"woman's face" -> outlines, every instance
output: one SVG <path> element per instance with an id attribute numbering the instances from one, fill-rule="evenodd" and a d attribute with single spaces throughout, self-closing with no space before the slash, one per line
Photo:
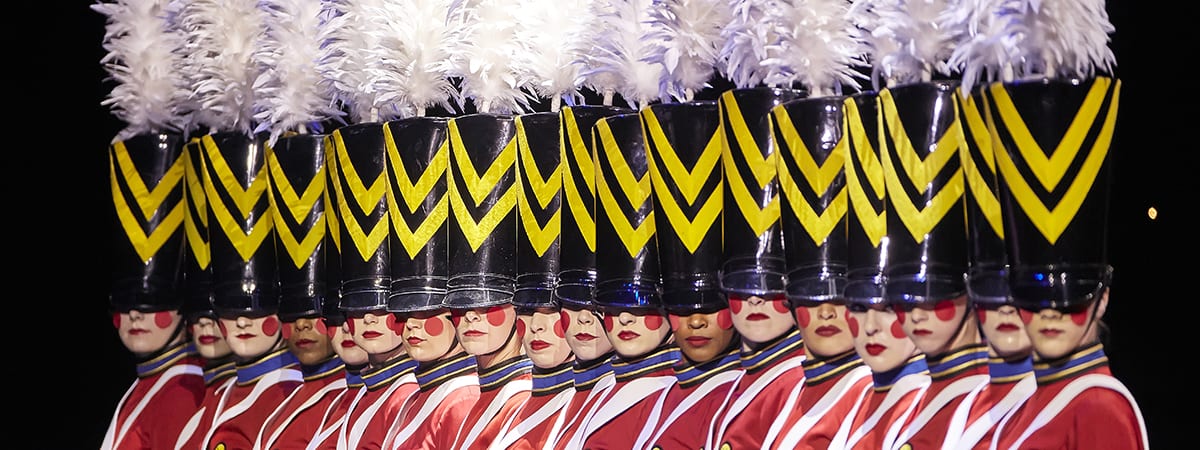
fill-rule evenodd
<path id="1" fill-rule="evenodd" d="M 866 364 L 876 373 L 882 373 L 899 367 L 918 352 L 915 344 L 905 335 L 902 325 L 893 309 L 885 305 L 876 305 L 872 307 L 852 306 L 847 322 L 851 334 L 854 338 L 854 348 Z"/>
<path id="2" fill-rule="evenodd" d="M 356 314 L 348 317 L 347 321 L 350 325 L 349 329 L 355 342 L 370 355 L 378 355 L 385 354 L 394 350 L 402 344 L 402 325 L 392 313 L 381 310 L 380 311 L 368 312 L 360 316 Z"/>
<path id="3" fill-rule="evenodd" d="M 449 354 L 459 346 L 449 310 L 444 308 L 435 310 L 409 313 L 402 314 L 404 346 L 410 356 L 419 363 L 437 360 Z"/>
<path id="4" fill-rule="evenodd" d="M 217 320 L 209 317 L 200 317 L 191 324 L 191 333 L 193 344 L 197 349 L 201 356 L 209 360 L 214 360 L 227 356 L 232 353 L 229 343 L 225 338 L 220 329 Z"/>
<path id="5" fill-rule="evenodd" d="M 977 311 L 979 326 L 990 348 L 990 352 L 995 356 L 1006 358 L 1021 355 L 1028 355 L 1032 348 L 1032 343 L 1026 331 L 1017 308 L 1011 305 L 978 305 Z"/>
<path id="6" fill-rule="evenodd" d="M 653 310 L 622 310 L 607 312 L 604 319 L 604 325 L 608 339 L 612 344 L 617 354 L 628 359 L 644 355 L 652 351 L 664 342 L 671 330 L 666 324 L 666 318 L 663 313 Z"/>
<path id="7" fill-rule="evenodd" d="M 334 356 L 334 352 L 329 333 L 322 318 L 301 318 L 284 324 L 283 333 L 289 349 L 297 358 L 302 365 L 316 365 Z"/>
<path id="8" fill-rule="evenodd" d="M 797 324 L 807 352 L 817 358 L 823 359 L 843 354 L 854 349 L 854 339 L 849 330 L 848 321 L 849 313 L 844 303 L 837 301 L 827 301 L 805 306 L 798 306 L 794 309 L 796 317 Z"/>
<path id="9" fill-rule="evenodd" d="M 465 350 L 472 355 L 485 355 L 493 353 L 501 349 L 513 335 L 516 324 L 516 315 L 514 306 L 510 304 L 489 307 L 468 309 L 451 309 L 451 317 L 460 342 Z"/>
<path id="10" fill-rule="evenodd" d="M 729 295 L 729 308 L 732 314 L 733 324 L 744 341 L 754 345 L 768 342 L 781 336 L 790 330 L 796 324 L 785 296 L 779 296 L 768 299 L 756 296 L 745 298 Z"/>
<path id="11" fill-rule="evenodd" d="M 132 353 L 139 356 L 145 356 L 163 349 L 167 346 L 182 318 L 178 311 L 143 312 L 135 310 L 131 310 L 127 312 L 113 314 L 113 320 L 120 339 L 127 349 Z"/>
<path id="12" fill-rule="evenodd" d="M 568 346 L 578 359 L 584 361 L 590 361 L 600 357 L 612 351 L 613 347 L 606 334 L 603 324 L 602 316 L 590 310 L 584 309 L 572 309 L 564 306 L 560 311 L 560 320 L 565 323 L 565 335 Z"/>
<path id="13" fill-rule="evenodd" d="M 687 315 L 680 315 L 670 314 L 669 317 L 675 341 L 684 355 L 691 361 L 695 363 L 702 363 L 710 361 L 723 354 L 737 334 L 733 327 L 732 316 L 728 308 L 724 308 L 710 313 L 694 313 Z"/>
<path id="14" fill-rule="evenodd" d="M 517 333 L 521 340 L 525 353 L 536 367 L 551 368 L 559 366 L 573 357 L 571 347 L 567 344 L 565 325 L 557 308 L 538 308 L 530 311 L 524 311 L 518 315 Z"/>
<path id="15" fill-rule="evenodd" d="M 898 307 L 893 308 L 903 326 L 905 334 L 915 343 L 918 349 L 927 355 L 942 355 L 953 349 L 958 334 L 963 328 L 963 321 L 968 309 L 968 302 L 966 294 L 958 297 L 925 304 L 902 308 Z"/>
<path id="16" fill-rule="evenodd" d="M 280 339 L 282 331 L 282 326 L 277 316 L 273 314 L 255 318 L 240 316 L 232 319 L 226 318 L 220 318 L 218 322 L 234 354 L 244 360 L 256 358 L 269 352 L 275 348 Z"/>
<path id="17" fill-rule="evenodd" d="M 1034 350 L 1042 360 L 1053 360 L 1067 356 L 1079 348 L 1096 341 L 1098 337 L 1097 320 L 1104 314 L 1107 304 L 1107 290 L 1100 300 L 1066 310 L 1044 309 L 1037 312 L 1021 309 L 1020 313 Z"/>
<path id="18" fill-rule="evenodd" d="M 339 326 L 327 328 L 331 333 L 331 344 L 339 357 L 346 365 L 355 367 L 367 364 L 369 360 L 369 354 L 356 343 L 350 330 L 350 323 L 348 320 Z"/>

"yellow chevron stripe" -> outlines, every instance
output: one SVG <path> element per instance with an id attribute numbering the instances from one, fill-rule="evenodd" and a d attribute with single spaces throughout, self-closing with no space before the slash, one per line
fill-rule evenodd
<path id="1" fill-rule="evenodd" d="M 604 205 L 606 214 L 631 258 L 637 258 L 655 232 L 654 214 L 652 210 L 636 228 L 622 211 L 603 173 L 597 173 L 596 180 L 597 199 Z M 651 190 L 648 177 L 644 173 L 640 180 L 636 180 L 627 162 L 622 155 L 610 128 L 605 120 L 596 122 L 596 129 L 602 139 L 595 151 L 597 160 L 602 152 L 611 167 L 626 198 L 635 211 L 650 198 Z"/>
<path id="2" fill-rule="evenodd" d="M 760 189 L 765 187 L 775 179 L 776 164 L 774 151 L 764 157 L 760 148 L 749 129 L 741 112 L 733 91 L 729 90 L 722 94 L 719 103 L 721 115 L 729 120 L 722 120 L 721 125 L 724 143 L 728 138 L 731 130 L 725 126 L 727 121 L 732 129 L 732 133 L 745 160 L 756 180 Z M 728 147 L 723 150 L 728 151 Z"/>
<path id="3" fill-rule="evenodd" d="M 164 206 L 163 202 L 172 189 L 179 186 L 184 171 L 182 159 L 177 160 L 165 174 L 155 188 L 153 194 L 147 191 L 135 169 L 128 171 L 134 166 L 122 141 L 113 145 L 114 152 L 110 152 L 110 182 L 114 205 L 120 223 L 133 248 L 143 263 L 147 263 L 184 222 L 186 211 L 182 202 Z M 150 217 L 157 210 L 162 207 L 170 206 L 170 210 L 149 235 L 143 230 L 121 191 L 118 181 L 118 172 L 127 183 L 145 217 Z M 147 210 L 147 203 L 152 203 L 154 207 Z"/>
<path id="4" fill-rule="evenodd" d="M 807 183 L 807 188 L 819 196 L 825 195 L 830 189 L 837 176 L 845 166 L 845 156 L 848 152 L 848 141 L 844 134 L 826 159 L 824 165 L 819 165 L 812 156 L 812 153 L 795 128 L 785 108 L 779 106 L 774 109 L 773 125 L 784 137 L 784 147 L 779 149 L 782 154 L 790 156 L 804 176 Z M 817 212 L 801 192 L 798 184 L 781 157 L 778 170 L 781 189 L 788 199 L 793 213 L 817 246 L 821 245 L 833 231 L 846 213 L 849 207 L 847 192 L 844 187 L 838 189 L 834 198 L 821 213 Z"/>
<path id="5" fill-rule="evenodd" d="M 393 187 L 399 190 L 399 196 L 404 202 L 410 213 L 416 212 L 417 208 L 428 198 L 436 184 L 446 173 L 448 165 L 449 141 L 443 141 L 425 170 L 420 174 L 416 183 L 412 182 L 394 139 L 389 129 L 385 128 L 385 141 L 387 149 L 387 155 L 396 177 Z M 449 215 L 447 197 L 443 194 L 432 209 L 419 224 L 415 231 L 410 228 L 396 200 L 395 191 L 387 195 L 392 227 L 410 259 L 415 258 L 416 254 L 427 245 L 429 241 L 445 222 Z"/>
<path id="6" fill-rule="evenodd" d="M 996 150 L 997 165 L 1018 204 L 1050 244 L 1054 244 L 1074 218 L 1094 183 L 1111 145 L 1119 103 L 1121 81 L 1116 80 L 1109 110 L 1099 133 L 1078 173 L 1072 181 L 1063 197 L 1051 211 L 1041 201 L 1016 167 L 1007 151 Z M 1031 142 L 1017 142 L 1018 149 L 1034 172 L 1046 171 L 1045 165 L 1055 165 L 1053 159 L 1059 158 L 1058 150 L 1049 162 L 1044 157 L 1031 159 L 1024 149 L 1037 144 Z M 1001 118 L 1007 130 L 1011 132 L 1016 125 L 1010 122 L 1022 120 L 1010 101 L 997 101 L 996 106 L 1001 112 Z M 1107 78 L 1097 78 L 1093 87 L 1081 108 L 1098 108 L 1097 102 L 1092 100 L 1093 94 L 1103 97 L 1104 91 L 1096 91 L 1096 86 L 1102 84 L 1106 89 L 1112 80 Z M 1007 100 L 1007 95 L 1001 83 L 995 83 L 990 90 L 994 98 L 1003 95 Z M 1093 116 L 1098 113 L 1080 111 L 1068 131 L 1068 136 L 1072 133 L 1080 115 Z M 1058 148 L 1067 153 L 1076 154 L 1079 150 L 1062 147 L 1069 139 L 1066 135 Z M 1013 134 L 1014 139 L 1033 139 L 1028 135 Z"/>
<path id="7" fill-rule="evenodd" d="M 295 189 L 288 180 L 275 154 L 271 152 L 267 157 L 267 163 L 271 177 L 270 187 L 273 193 L 269 197 L 273 212 L 273 218 L 278 238 L 296 268 L 301 268 L 308 261 L 326 234 L 325 215 L 322 211 L 318 219 L 300 242 L 294 232 L 284 220 L 283 214 L 286 210 L 297 223 L 302 224 L 322 197 L 325 189 L 325 169 L 323 165 L 313 177 L 302 196 L 297 195 Z M 276 194 L 283 198 L 283 206 L 276 199 Z"/>
<path id="8" fill-rule="evenodd" d="M 448 166 L 449 154 L 449 141 L 443 141 L 425 169 L 418 177 L 417 181 L 413 183 L 408 174 L 407 168 L 402 159 L 390 129 L 384 128 L 384 135 L 387 155 L 396 177 L 392 186 L 400 189 L 399 193 L 410 213 L 416 211 L 426 199 L 437 183 L 445 174 Z"/>
<path id="9" fill-rule="evenodd" d="M 546 180 L 542 178 L 535 158 L 531 151 L 525 130 L 520 117 L 516 117 L 516 126 L 520 163 L 518 173 L 518 186 L 529 186 L 533 192 L 540 209 L 544 210 L 560 191 L 562 184 L 562 172 L 561 163 L 555 166 L 550 176 Z M 561 209 L 556 209 L 544 228 L 540 226 L 533 212 L 533 205 L 522 187 L 519 191 L 519 202 L 518 206 L 522 227 L 537 255 L 542 257 L 559 235 L 561 227 Z"/>
<path id="10" fill-rule="evenodd" d="M 564 132 L 559 135 L 562 141 L 560 159 L 564 164 L 573 161 L 580 170 L 589 193 L 589 197 L 594 199 L 595 189 L 593 177 L 595 173 L 592 158 L 588 154 L 583 137 L 570 107 L 562 108 L 561 119 L 564 124 Z M 590 252 L 595 250 L 595 225 L 592 209 L 584 205 L 580 189 L 569 169 L 563 169 L 563 196 L 571 207 L 571 214 Z"/>
<path id="11" fill-rule="evenodd" d="M 935 149 L 923 160 L 917 153 L 900 118 L 893 99 L 889 90 L 884 89 L 879 95 L 884 113 L 885 126 L 895 148 L 889 149 L 900 161 L 908 180 L 922 194 L 928 189 L 934 178 L 951 159 L 957 156 L 957 146 L 963 141 L 959 119 L 955 117 L 950 125 L 935 145 Z M 954 105 L 956 112 L 958 105 Z"/>
<path id="12" fill-rule="evenodd" d="M 1047 158 L 1046 153 L 1032 136 L 1008 94 L 1002 85 L 994 85 L 989 89 L 1001 118 L 1027 165 L 1043 187 L 1048 191 L 1054 191 L 1078 153 L 1089 131 L 1093 126 L 1112 80 L 1105 77 L 1097 77 L 1063 137 L 1059 142 L 1051 157 Z"/>
<path id="13" fill-rule="evenodd" d="M 362 213 L 370 217 L 380 202 L 386 196 L 387 186 L 386 170 L 382 172 L 372 183 L 370 189 L 366 187 L 346 153 L 344 141 L 339 130 L 335 130 L 331 136 L 336 151 L 335 157 L 341 170 L 335 174 L 334 187 L 341 221 L 337 224 L 345 229 L 363 261 L 368 260 L 386 240 L 390 225 L 389 217 L 386 213 L 368 232 L 354 217 L 350 201 L 343 189 L 343 184 L 347 185 L 355 203 Z"/>
<path id="14" fill-rule="evenodd" d="M 185 239 L 198 266 L 202 269 L 206 269 L 211 261 L 211 257 L 208 239 L 208 225 L 207 202 L 201 177 L 205 171 L 202 157 L 200 160 L 201 168 L 195 167 L 192 162 L 191 153 L 200 151 L 200 138 L 192 138 L 188 145 L 184 146 L 185 184 L 185 195 L 197 212 L 194 216 L 189 209 L 185 211 Z"/>
<path id="15" fill-rule="evenodd" d="M 984 170 L 993 175 L 993 180 L 996 172 L 990 120 L 985 120 L 980 113 L 980 107 L 972 96 L 964 94 L 959 87 L 957 92 L 963 119 L 972 136 L 972 140 L 979 151 L 983 164 L 982 168 L 969 150 L 969 146 L 965 139 L 965 132 L 959 135 L 964 137 L 960 143 L 961 159 L 967 188 L 971 191 L 973 199 L 990 227 L 996 235 L 1002 238 L 1004 236 L 1001 218 L 1001 207 L 995 191 L 982 176 Z M 987 111 L 986 98 L 982 110 Z"/>
<path id="16" fill-rule="evenodd" d="M 333 191 L 337 190 L 337 196 L 340 196 L 340 189 L 335 182 L 332 190 L 328 187 L 324 190 L 323 195 L 327 211 L 326 218 L 326 222 L 329 235 L 335 247 L 339 254 L 341 249 L 340 240 L 341 236 L 340 234 L 339 211 L 334 210 Z M 332 175 L 337 173 L 337 159 L 338 147 L 333 139 L 328 135 L 324 138 L 326 149 L 327 147 L 325 162 L 327 176 L 326 180 L 329 182 Z"/>
<path id="17" fill-rule="evenodd" d="M 721 137 L 719 128 L 706 145 L 692 170 L 690 172 L 678 157 L 676 152 L 662 129 L 661 125 L 650 108 L 644 108 L 641 112 L 642 121 L 648 131 L 647 141 L 663 161 L 667 172 L 689 205 L 695 205 L 697 197 L 720 160 L 721 154 Z M 652 166 L 656 164 L 651 160 Z"/>
<path id="18" fill-rule="evenodd" d="M 458 174 L 463 180 L 474 203 L 478 205 L 490 194 L 499 182 L 502 176 L 509 171 L 516 161 L 516 140 L 511 138 L 492 163 L 481 178 L 477 173 L 462 140 L 461 134 L 455 120 L 450 120 L 449 125 L 449 135 L 455 163 L 452 169 L 458 169 L 454 173 Z"/>
<path id="19" fill-rule="evenodd" d="M 872 244 L 877 246 L 886 234 L 886 216 L 884 210 L 876 211 L 870 200 L 875 200 L 883 204 L 886 191 L 882 166 L 869 139 L 858 108 L 853 98 L 849 98 L 843 103 L 845 127 L 855 145 L 848 153 L 849 157 L 858 162 L 863 168 L 861 173 L 856 170 L 854 164 L 849 161 L 845 164 L 846 175 L 851 207 Z M 877 123 L 881 123 L 882 112 L 877 110 Z M 877 135 L 882 133 L 878 130 L 870 130 Z M 866 180 L 866 187 L 862 184 Z"/>
<path id="20" fill-rule="evenodd" d="M 516 155 L 516 138 L 511 139 L 488 168 L 483 177 L 477 175 L 461 137 L 456 121 L 452 119 L 449 123 L 449 134 L 454 160 L 450 173 L 462 179 L 477 208 L 484 199 L 496 188 L 504 174 L 514 166 Z M 467 207 L 453 176 L 448 181 L 451 209 L 457 222 L 473 251 L 477 251 L 482 244 L 516 205 L 518 196 L 513 185 L 508 186 L 500 197 L 482 219 L 476 222 Z"/>
<path id="21" fill-rule="evenodd" d="M 265 195 L 269 184 L 266 163 L 250 182 L 250 187 L 244 190 L 227 164 L 210 135 L 206 135 L 201 139 L 209 158 L 211 172 L 216 172 L 220 184 L 210 178 L 206 179 L 205 187 L 209 202 L 209 210 L 214 214 L 219 226 L 244 261 L 248 261 L 262 244 L 273 228 L 272 211 L 268 208 L 248 230 L 243 229 L 243 225 L 220 199 L 217 189 L 218 185 L 223 188 L 239 210 L 240 219 L 246 217 L 255 204 Z M 273 150 L 269 147 L 264 147 L 265 152 L 269 154 Z"/>

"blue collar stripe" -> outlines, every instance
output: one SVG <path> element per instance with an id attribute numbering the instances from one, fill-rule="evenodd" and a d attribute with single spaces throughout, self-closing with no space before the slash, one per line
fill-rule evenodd
<path id="1" fill-rule="evenodd" d="M 294 355 L 285 348 L 267 356 L 258 361 L 243 365 L 237 365 L 238 384 L 244 384 L 251 383 L 265 375 L 274 371 L 286 368 L 299 366 L 299 362 Z"/>

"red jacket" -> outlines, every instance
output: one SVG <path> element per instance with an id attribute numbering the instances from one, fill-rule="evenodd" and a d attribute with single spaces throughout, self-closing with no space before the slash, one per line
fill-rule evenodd
<path id="1" fill-rule="evenodd" d="M 531 362 L 526 356 L 522 355 L 499 363 L 492 367 L 478 372 L 480 395 L 459 429 L 452 448 L 460 450 L 485 450 L 498 437 L 502 427 L 516 413 L 529 397 L 532 385 Z"/>
<path id="2" fill-rule="evenodd" d="M 316 437 L 323 422 L 334 406 L 334 402 L 345 389 L 345 367 L 340 358 L 334 356 L 325 362 L 314 366 L 302 366 L 301 370 L 304 375 L 304 383 L 291 394 L 270 416 L 260 431 L 256 444 L 256 449 L 305 449 Z"/>
<path id="3" fill-rule="evenodd" d="M 573 369 L 574 377 L 574 391 L 563 415 L 563 420 L 561 425 L 556 424 L 551 431 L 552 448 L 556 450 L 564 450 L 568 448 L 567 444 L 573 441 L 595 410 L 611 392 L 615 384 L 615 378 L 611 362 L 614 360 L 614 354 L 610 353 L 584 363 L 577 361 Z"/>
<path id="4" fill-rule="evenodd" d="M 971 398 L 988 383 L 988 347 L 984 344 L 976 344 L 955 350 L 935 359 L 927 357 L 931 380 L 930 385 L 913 412 L 905 423 L 905 427 L 897 438 L 896 445 L 909 444 L 911 448 L 940 448 L 946 438 L 954 412 L 967 398 Z"/>
<path id="5" fill-rule="evenodd" d="M 203 449 L 202 441 L 207 434 L 216 416 L 216 411 L 223 402 L 230 387 L 236 384 L 236 367 L 231 355 L 227 360 L 217 361 L 208 361 L 204 370 L 205 390 L 200 406 L 191 416 L 187 423 L 180 432 L 175 444 L 171 448 L 176 450 L 187 449 Z"/>
<path id="6" fill-rule="evenodd" d="M 576 441 L 566 443 L 567 448 L 580 448 L 588 450 L 633 450 L 645 426 L 657 423 L 663 395 L 676 381 L 673 368 L 683 358 L 675 345 L 666 345 L 630 361 L 619 357 L 613 364 L 616 382 L 611 392 L 600 404 L 575 437 Z"/>
<path id="7" fill-rule="evenodd" d="M 739 352 L 734 350 L 702 364 L 693 364 L 685 358 L 673 368 L 677 382 L 668 389 L 663 398 L 660 418 L 650 429 L 650 438 L 646 441 L 653 449 L 701 449 L 706 443 L 707 434 L 699 431 L 711 429 L 715 414 L 723 408 L 729 399 L 734 384 L 743 373 L 740 366 Z"/>
<path id="8" fill-rule="evenodd" d="M 767 441 L 771 449 L 781 450 L 802 449 L 829 449 L 837 433 L 843 426 L 849 426 L 854 414 L 861 406 L 872 386 L 870 368 L 864 365 L 860 357 L 852 350 L 846 354 L 822 360 L 810 359 L 804 362 L 805 384 L 796 388 L 800 391 L 796 396 L 794 405 L 782 421 L 778 422 L 774 435 L 769 435 Z"/>
<path id="9" fill-rule="evenodd" d="M 568 362 L 557 367 L 546 369 L 534 366 L 532 373 L 532 386 L 529 397 L 516 413 L 504 425 L 493 448 L 508 450 L 542 450 L 551 439 L 551 433 L 557 423 L 560 427 L 568 405 L 573 396 L 574 374 L 572 367 L 572 362 Z"/>
<path id="10" fill-rule="evenodd" d="M 388 432 L 386 448 L 434 450 L 451 449 L 459 428 L 465 421 L 468 413 L 479 399 L 480 391 L 475 358 L 464 351 L 444 359 L 418 365 L 415 372 L 419 389 L 398 420 L 393 423 Z"/>
<path id="11" fill-rule="evenodd" d="M 296 389 L 303 383 L 298 360 L 286 349 L 281 349 L 263 356 L 258 361 L 237 364 L 237 383 L 229 388 L 223 405 L 219 408 L 203 449 L 246 450 L 252 449 L 254 441 L 269 415 Z"/>
<path id="12" fill-rule="evenodd" d="M 802 340 L 797 329 L 793 329 L 777 340 L 756 351 L 743 353 L 740 357 L 742 368 L 745 372 L 733 388 L 731 399 L 715 420 L 710 433 L 709 448 L 758 449 L 762 447 L 771 426 L 790 401 L 793 388 L 806 382 L 802 365 L 805 359 Z"/>
<path id="13" fill-rule="evenodd" d="M 162 354 L 137 364 L 137 377 L 118 404 L 100 448 L 105 449 L 149 449 L 172 448 L 185 425 L 201 404 L 205 390 L 203 371 L 203 360 L 187 342 L 165 350 Z"/>
<path id="14" fill-rule="evenodd" d="M 338 449 L 358 450 L 383 448 L 390 424 L 399 416 L 406 403 L 410 400 L 418 388 L 414 374 L 416 363 L 406 354 L 402 354 L 376 367 L 369 367 L 361 373 L 365 391 L 350 407 L 345 416 Z"/>

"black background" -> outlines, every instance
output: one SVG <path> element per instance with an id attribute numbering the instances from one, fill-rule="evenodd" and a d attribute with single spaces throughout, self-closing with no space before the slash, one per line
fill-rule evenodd
<path id="1" fill-rule="evenodd" d="M 9 136 L 5 143 L 6 205 L 5 285 L 17 288 L 4 303 L 15 339 L 9 346 L 9 415 L 23 426 L 9 428 L 8 442 L 28 440 L 27 448 L 98 448 L 115 406 L 134 378 L 133 361 L 117 339 L 107 308 L 107 260 L 110 249 L 111 199 L 108 188 L 107 146 L 121 126 L 101 104 L 111 86 L 100 64 L 105 17 L 91 10 L 87 1 L 51 2 L 18 2 L 6 17 L 7 53 L 2 58 L 8 93 L 6 107 Z M 1185 196 L 1198 194 L 1194 133 L 1194 88 L 1179 68 L 1195 51 L 1195 26 L 1184 12 L 1167 10 L 1172 2 L 1109 1 L 1110 18 L 1117 30 L 1111 43 L 1117 58 L 1116 74 L 1124 83 L 1112 159 L 1115 167 L 1108 245 L 1116 277 L 1106 320 L 1110 330 L 1106 345 L 1113 373 L 1129 387 L 1140 405 L 1154 448 L 1178 448 L 1186 441 L 1181 419 L 1197 417 L 1190 410 L 1187 371 L 1193 357 L 1181 330 L 1196 326 L 1188 301 L 1195 296 L 1193 278 L 1185 278 L 1184 269 L 1194 267 L 1191 235 L 1184 235 Z M 1147 216 L 1151 206 L 1159 212 L 1156 221 Z"/>

